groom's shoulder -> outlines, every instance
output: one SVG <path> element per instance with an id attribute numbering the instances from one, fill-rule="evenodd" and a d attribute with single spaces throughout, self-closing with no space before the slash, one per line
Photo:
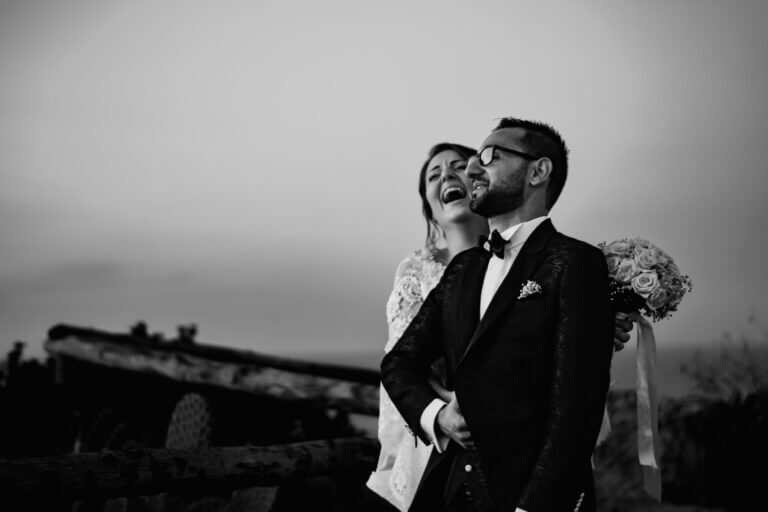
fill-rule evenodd
<path id="1" fill-rule="evenodd" d="M 604 259 L 602 251 L 597 247 L 587 242 L 564 234 L 560 232 L 556 232 L 553 237 L 551 245 L 553 249 L 564 257 L 569 258 L 591 258 Z"/>

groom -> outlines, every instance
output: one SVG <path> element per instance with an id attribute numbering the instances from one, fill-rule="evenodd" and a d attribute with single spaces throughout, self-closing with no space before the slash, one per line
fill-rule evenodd
<path id="1" fill-rule="evenodd" d="M 488 218 L 492 234 L 485 246 L 463 251 L 452 260 L 439 283 L 394 348 L 382 359 L 382 383 L 413 432 L 435 447 L 410 510 L 503 511 L 522 510 L 526 512 L 595 510 L 594 484 L 590 459 L 600 427 L 608 385 L 615 319 L 608 303 L 608 276 L 604 257 L 597 248 L 557 232 L 547 215 L 560 194 L 567 176 L 567 147 L 557 131 L 543 123 L 505 117 L 483 143 L 477 156 L 471 159 L 466 172 L 472 183 L 471 210 Z M 441 400 L 428 382 L 430 364 L 442 356 L 445 360 L 448 387 L 456 392 L 448 403 Z"/>

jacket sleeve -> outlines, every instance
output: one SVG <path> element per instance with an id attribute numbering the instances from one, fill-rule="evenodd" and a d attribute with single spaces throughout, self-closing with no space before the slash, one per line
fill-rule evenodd
<path id="1" fill-rule="evenodd" d="M 419 277 L 420 273 L 411 271 L 415 264 L 414 256 L 409 256 L 400 263 L 395 274 L 394 285 L 387 302 L 386 315 L 388 330 L 388 338 L 384 350 L 385 354 L 391 350 L 415 316 L 423 302 Z M 393 457 L 406 435 L 405 421 L 397 410 L 383 386 L 380 386 L 380 399 L 378 425 L 378 435 L 382 454 L 389 454 Z M 415 442 L 410 438 L 411 445 Z M 380 459 L 379 463 L 384 462 Z"/>
<path id="2" fill-rule="evenodd" d="M 520 498 L 519 506 L 529 512 L 535 512 L 560 509 L 559 503 L 575 503 L 581 490 L 574 477 L 579 474 L 579 468 L 587 467 L 599 432 L 610 378 L 614 317 L 608 299 L 608 272 L 602 251 L 586 244 L 578 246 L 564 264 L 560 284 L 552 376 L 544 441 L 531 475 Z"/>
<path id="3" fill-rule="evenodd" d="M 441 334 L 441 312 L 443 280 L 430 292 L 418 312 L 394 346 L 385 356 L 381 364 L 381 375 L 382 383 L 392 401 L 408 425 L 427 445 L 431 442 L 419 426 L 422 412 L 435 398 L 439 398 L 428 382 L 431 364 L 442 355 Z"/>

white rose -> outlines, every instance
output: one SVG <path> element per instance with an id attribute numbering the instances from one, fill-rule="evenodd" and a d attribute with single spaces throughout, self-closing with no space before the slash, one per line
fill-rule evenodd
<path id="1" fill-rule="evenodd" d="M 629 244 L 623 240 L 620 240 L 609 243 L 604 250 L 609 254 L 613 254 L 621 256 L 625 256 L 629 249 Z"/>
<path id="2" fill-rule="evenodd" d="M 651 270 L 658 264 L 658 260 L 655 254 L 651 250 L 647 249 L 641 249 L 637 248 L 639 249 L 635 249 L 634 259 L 637 263 L 640 268 L 644 270 Z"/>
<path id="3" fill-rule="evenodd" d="M 641 270 L 637 264 L 633 259 L 623 259 L 619 264 L 616 274 L 615 279 L 620 282 L 625 283 L 630 283 L 636 275 L 640 274 Z"/>
<path id="4" fill-rule="evenodd" d="M 654 272 L 644 272 L 633 278 L 631 282 L 633 290 L 639 295 L 645 299 L 647 299 L 659 286 L 659 282 L 657 274 Z"/>
<path id="5" fill-rule="evenodd" d="M 614 278 L 618 270 L 621 259 L 618 255 L 611 255 L 606 258 L 606 262 L 608 269 L 609 277 Z"/>

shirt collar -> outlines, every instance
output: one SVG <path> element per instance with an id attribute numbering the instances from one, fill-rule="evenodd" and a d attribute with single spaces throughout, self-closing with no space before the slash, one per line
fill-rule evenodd
<path id="1" fill-rule="evenodd" d="M 538 226 L 548 218 L 547 216 L 541 216 L 513 226 L 501 233 L 501 235 L 505 240 L 509 240 L 510 242 L 507 248 L 515 248 L 525 243 L 529 237 Z"/>

